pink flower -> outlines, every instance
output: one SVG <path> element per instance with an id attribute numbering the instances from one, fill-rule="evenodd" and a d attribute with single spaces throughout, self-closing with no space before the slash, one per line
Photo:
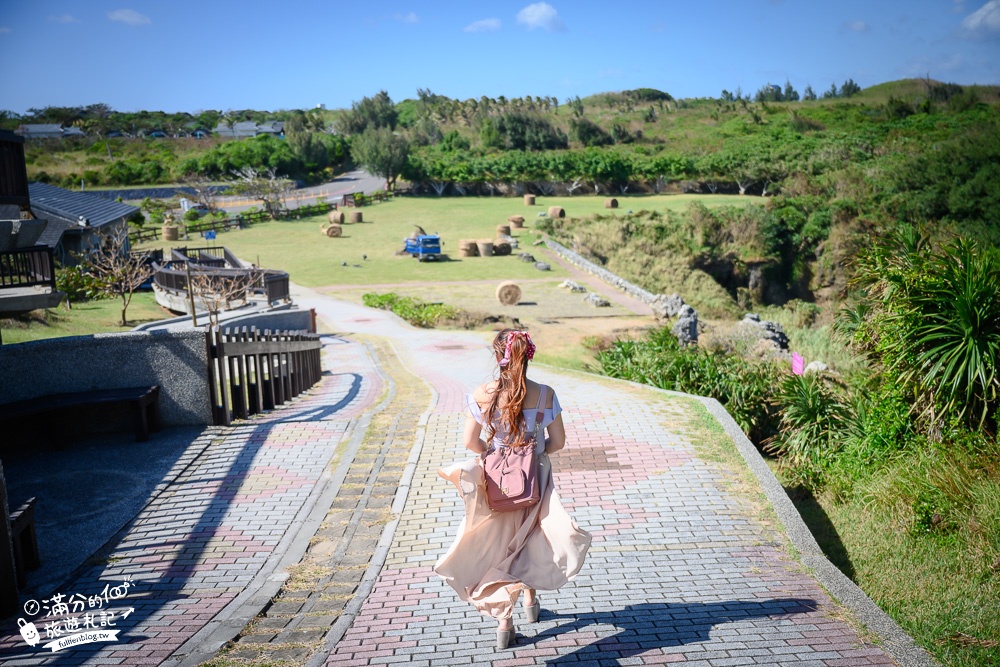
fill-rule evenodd
<path id="1" fill-rule="evenodd" d="M 798 375 L 802 375 L 804 372 L 804 358 L 796 352 L 792 352 L 792 370 L 793 374 Z"/>

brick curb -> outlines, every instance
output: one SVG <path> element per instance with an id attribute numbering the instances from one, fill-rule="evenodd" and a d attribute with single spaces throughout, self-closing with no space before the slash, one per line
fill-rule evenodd
<path id="1" fill-rule="evenodd" d="M 372 555 L 369 566 L 365 572 L 351 600 L 324 638 L 321 648 L 314 653 L 306 663 L 306 667 L 321 667 L 326 664 L 330 653 L 352 625 L 370 594 L 382 570 L 392 546 L 398 524 L 405 505 L 423 446 L 428 420 L 439 399 L 438 393 L 431 384 L 421 378 L 431 395 L 428 407 L 420 416 L 414 441 L 391 507 L 393 517 L 384 527 L 377 546 Z M 409 369 L 402 357 L 396 354 L 403 367 L 415 377 L 421 377 Z M 395 345 L 389 342 L 395 350 Z"/>

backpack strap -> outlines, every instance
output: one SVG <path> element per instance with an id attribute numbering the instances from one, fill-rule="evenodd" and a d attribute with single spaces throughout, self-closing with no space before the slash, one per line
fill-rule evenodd
<path id="1" fill-rule="evenodd" d="M 548 389 L 546 385 L 539 384 L 539 397 L 536 407 L 534 429 L 535 442 L 537 443 L 541 435 L 541 424 L 544 417 L 544 411 L 547 400 L 546 394 Z"/>

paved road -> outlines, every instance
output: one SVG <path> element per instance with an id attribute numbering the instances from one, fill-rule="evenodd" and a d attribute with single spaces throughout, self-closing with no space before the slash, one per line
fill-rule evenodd
<path id="1" fill-rule="evenodd" d="M 356 170 L 345 173 L 328 183 L 294 190 L 286 199 L 286 204 L 290 209 L 316 203 L 318 197 L 322 197 L 329 202 L 337 202 L 344 194 L 360 192 L 369 193 L 384 189 L 385 180 L 370 174 L 362 170 Z M 236 212 L 252 207 L 260 207 L 259 202 L 233 197 L 217 197 L 215 201 L 216 206 L 230 212 Z"/>
<path id="2" fill-rule="evenodd" d="M 458 600 L 430 569 L 451 541 L 461 514 L 460 500 L 435 473 L 437 467 L 466 456 L 460 444 L 465 392 L 492 372 L 485 339 L 475 334 L 416 330 L 388 314 L 299 290 L 294 297 L 301 306 L 315 309 L 334 334 L 325 339 L 325 378 L 308 395 L 267 415 L 229 428 L 212 428 L 193 442 L 184 465 L 98 557 L 54 595 L 43 596 L 33 619 L 45 643 L 66 632 L 70 617 L 93 630 L 118 630 L 115 640 L 52 652 L 27 646 L 11 623 L 3 628 L 0 661 L 9 665 L 198 664 L 216 654 L 258 665 L 282 659 L 297 665 L 631 665 L 682 662 L 700 667 L 739 665 L 931 665 L 893 625 L 824 568 L 797 528 L 751 450 L 738 448 L 703 401 L 614 380 L 538 367 L 533 376 L 556 387 L 564 407 L 569 445 L 553 459 L 556 484 L 575 519 L 596 537 L 585 568 L 572 583 L 556 593 L 543 593 L 540 623 L 528 626 L 518 617 L 519 642 L 506 652 L 493 651 L 495 626 Z M 857 630 L 859 616 L 883 636 Z M 826 590 L 835 590 L 850 606 L 834 600 Z"/>

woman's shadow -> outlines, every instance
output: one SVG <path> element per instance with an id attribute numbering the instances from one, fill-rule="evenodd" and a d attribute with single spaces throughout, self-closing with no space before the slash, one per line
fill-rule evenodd
<path id="1" fill-rule="evenodd" d="M 579 664 L 619 665 L 621 659 L 635 656 L 652 650 L 708 641 L 713 627 L 730 622 L 766 617 L 782 617 L 815 611 L 818 605 L 813 599 L 783 598 L 782 599 L 738 600 L 709 603 L 647 603 L 628 605 L 620 609 L 576 614 L 562 614 L 543 610 L 539 620 L 561 622 L 555 627 L 546 629 L 533 637 L 518 636 L 517 647 L 523 647 L 559 637 L 592 626 L 615 626 L 619 631 L 545 662 L 550 665 Z"/>

